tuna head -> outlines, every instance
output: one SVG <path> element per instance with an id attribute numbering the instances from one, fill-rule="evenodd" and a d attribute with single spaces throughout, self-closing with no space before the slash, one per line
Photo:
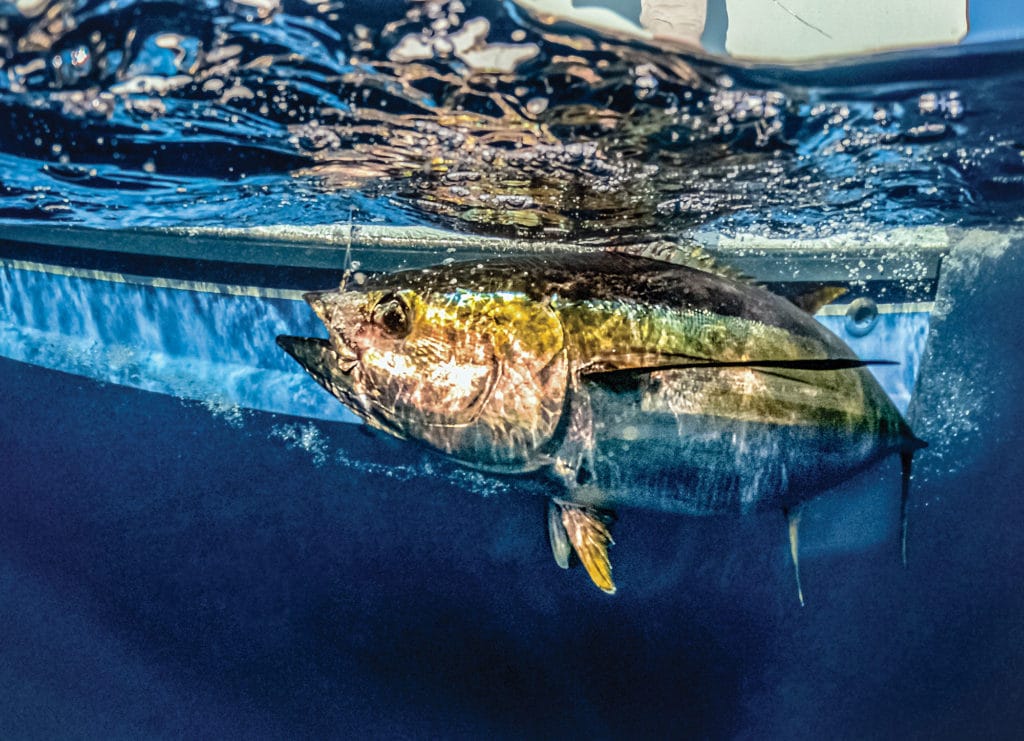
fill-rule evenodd
<path id="1" fill-rule="evenodd" d="M 445 279 L 443 288 L 422 285 L 434 274 L 417 271 L 386 276 L 349 289 L 307 294 L 306 299 L 326 326 L 331 342 L 321 342 L 315 360 L 281 343 L 333 394 L 371 425 L 399 437 L 418 440 L 465 463 L 492 470 L 522 472 L 543 465 L 542 450 L 554 435 L 562 412 L 568 381 L 568 366 L 561 325 L 552 308 L 519 293 L 458 291 Z"/>

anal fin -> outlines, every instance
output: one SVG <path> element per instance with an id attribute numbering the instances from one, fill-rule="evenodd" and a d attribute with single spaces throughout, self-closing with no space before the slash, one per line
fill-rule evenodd
<path id="1" fill-rule="evenodd" d="M 910 491 L 910 483 L 912 472 L 912 461 L 914 449 L 901 452 L 901 492 L 900 515 L 900 559 L 903 566 L 907 566 L 908 514 Z"/>
<path id="2" fill-rule="evenodd" d="M 799 565 L 799 528 L 801 517 L 801 508 L 798 506 L 790 509 L 785 512 L 788 524 L 788 534 L 790 549 L 790 553 L 794 569 L 798 596 L 801 607 L 805 606 L 805 602 L 802 589 Z"/>
<path id="3" fill-rule="evenodd" d="M 607 522 L 608 513 L 594 507 L 558 501 L 553 504 L 560 509 L 561 521 L 565 534 L 594 584 L 603 591 L 609 594 L 613 594 L 617 591 L 611 573 L 612 569 L 607 549 L 614 544 Z"/>

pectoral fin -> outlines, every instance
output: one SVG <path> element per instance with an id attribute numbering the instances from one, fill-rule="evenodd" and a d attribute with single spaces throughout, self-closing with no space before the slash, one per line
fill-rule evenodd
<path id="1" fill-rule="evenodd" d="M 572 546 L 562 520 L 562 511 L 560 505 L 549 499 L 548 504 L 548 527 L 549 539 L 555 561 L 563 569 L 568 569 L 570 565 L 569 560 L 572 550 Z"/>
<path id="2" fill-rule="evenodd" d="M 617 591 L 611 575 L 612 570 L 607 549 L 614 543 L 608 527 L 609 513 L 590 506 L 580 505 L 558 501 L 552 503 L 560 510 L 562 526 L 569 542 L 576 553 L 594 584 L 603 591 L 609 594 L 613 594 Z M 560 554 L 555 548 L 555 540 L 552 544 L 557 562 Z M 549 533 L 551 523 L 549 514 Z"/>
<path id="3" fill-rule="evenodd" d="M 800 360 L 756 359 L 737 361 L 722 361 L 694 359 L 670 354 L 662 354 L 656 357 L 645 357 L 644 361 L 622 367 L 602 368 L 587 371 L 581 375 L 585 380 L 606 385 L 624 385 L 640 374 L 674 370 L 724 368 L 753 368 L 758 370 L 771 369 L 805 371 L 835 371 L 877 365 L 897 365 L 897 361 L 879 360 L 863 360 L 855 358 L 801 359 Z M 622 357 L 618 362 L 629 361 L 629 357 Z"/>

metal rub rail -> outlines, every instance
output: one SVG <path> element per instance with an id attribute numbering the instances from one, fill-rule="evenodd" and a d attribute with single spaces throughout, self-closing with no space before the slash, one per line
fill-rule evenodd
<path id="1" fill-rule="evenodd" d="M 342 269 L 346 248 L 365 270 L 380 271 L 429 265 L 452 255 L 465 260 L 509 253 L 539 254 L 579 250 L 579 245 L 556 241 L 513 239 L 460 234 L 427 227 L 351 225 L 232 227 L 146 227 L 103 229 L 68 226 L 15 223 L 2 225 L 4 241 L 87 250 L 113 251 L 139 256 L 209 260 L 240 264 L 322 269 Z M 995 237 L 997 233 L 939 227 L 919 227 L 804 239 L 770 239 L 753 236 L 727 237 L 709 233 L 696 234 L 695 239 L 734 267 L 764 282 L 859 280 L 898 278 L 935 281 L 942 257 L 961 240 Z"/>

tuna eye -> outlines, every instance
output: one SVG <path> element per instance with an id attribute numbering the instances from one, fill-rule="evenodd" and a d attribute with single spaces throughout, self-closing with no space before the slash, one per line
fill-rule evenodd
<path id="1" fill-rule="evenodd" d="M 379 326 L 388 334 L 396 338 L 405 337 L 410 331 L 409 312 L 404 302 L 396 296 L 390 295 L 384 297 L 375 307 L 372 314 L 372 321 Z"/>

